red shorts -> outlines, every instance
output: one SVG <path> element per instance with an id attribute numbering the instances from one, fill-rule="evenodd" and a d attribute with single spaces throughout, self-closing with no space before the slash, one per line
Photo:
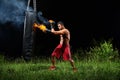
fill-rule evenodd
<path id="1" fill-rule="evenodd" d="M 61 55 L 63 58 L 63 60 L 70 60 L 71 58 L 70 46 L 68 45 L 63 45 L 59 44 L 54 50 L 52 54 L 52 56 L 54 56 L 58 58 L 59 59 Z"/>

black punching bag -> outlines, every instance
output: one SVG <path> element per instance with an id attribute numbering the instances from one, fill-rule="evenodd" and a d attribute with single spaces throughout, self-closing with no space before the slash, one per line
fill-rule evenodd
<path id="1" fill-rule="evenodd" d="M 36 13 L 35 12 L 31 10 L 32 11 L 26 11 L 25 22 L 24 23 L 24 27 L 23 40 L 23 56 L 26 61 L 28 61 L 32 58 L 31 57 L 33 50 L 33 39 L 34 33 L 33 28 L 33 24 L 36 20 Z"/>

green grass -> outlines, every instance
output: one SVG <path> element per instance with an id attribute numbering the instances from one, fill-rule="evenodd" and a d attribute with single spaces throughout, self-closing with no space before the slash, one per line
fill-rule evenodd
<path id="1" fill-rule="evenodd" d="M 80 49 L 76 52 L 77 53 L 72 55 L 75 62 L 75 64 L 78 70 L 77 72 L 73 72 L 70 63 L 67 61 L 57 60 L 56 64 L 57 68 L 56 70 L 52 71 L 48 70 L 51 64 L 50 58 L 43 58 L 45 57 L 39 58 L 35 58 L 30 61 L 31 62 L 26 62 L 22 59 L 18 59 L 13 61 L 6 61 L 3 56 L 0 55 L 0 80 L 120 80 L 120 59 L 118 53 L 118 51 L 113 49 L 111 42 L 107 42 L 105 41 L 99 45 L 96 46 L 89 49 L 91 50 L 87 51 L 83 51 L 82 49 Z"/>
<path id="2" fill-rule="evenodd" d="M 75 61 L 75 64 L 78 70 L 77 72 L 73 72 L 69 62 L 65 61 L 60 61 L 58 60 L 56 64 L 57 65 L 57 69 L 53 71 L 48 70 L 48 69 L 51 64 L 50 59 L 40 59 L 36 61 L 27 62 L 27 63 L 23 61 L 19 62 L 17 61 L 9 62 L 5 62 L 0 65 L 0 80 L 119 80 L 120 78 L 120 63 L 118 62 L 103 62 L 87 61 L 78 61 L 80 60 Z"/>

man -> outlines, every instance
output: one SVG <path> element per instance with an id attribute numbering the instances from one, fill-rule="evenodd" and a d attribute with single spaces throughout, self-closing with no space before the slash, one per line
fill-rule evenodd
<path id="1" fill-rule="evenodd" d="M 63 57 L 63 61 L 64 59 L 66 61 L 67 59 L 70 63 L 72 67 L 74 72 L 78 70 L 75 68 L 75 67 L 73 59 L 71 57 L 70 44 L 69 45 L 70 37 L 70 33 L 68 29 L 66 29 L 62 21 L 59 21 L 57 24 L 59 31 L 55 31 L 53 27 L 51 30 L 51 32 L 56 35 L 60 35 L 60 42 L 57 47 L 56 47 L 52 53 L 51 57 L 52 65 L 52 67 L 51 65 L 49 69 L 51 70 L 55 70 L 56 69 L 55 62 L 55 57 L 59 59 L 61 55 Z"/>

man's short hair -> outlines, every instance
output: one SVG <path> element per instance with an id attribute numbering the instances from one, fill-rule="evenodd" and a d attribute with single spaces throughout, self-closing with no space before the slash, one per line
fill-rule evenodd
<path id="1" fill-rule="evenodd" d="M 65 24 L 61 21 L 59 21 L 58 20 L 57 25 L 59 24 L 63 25 Z"/>

